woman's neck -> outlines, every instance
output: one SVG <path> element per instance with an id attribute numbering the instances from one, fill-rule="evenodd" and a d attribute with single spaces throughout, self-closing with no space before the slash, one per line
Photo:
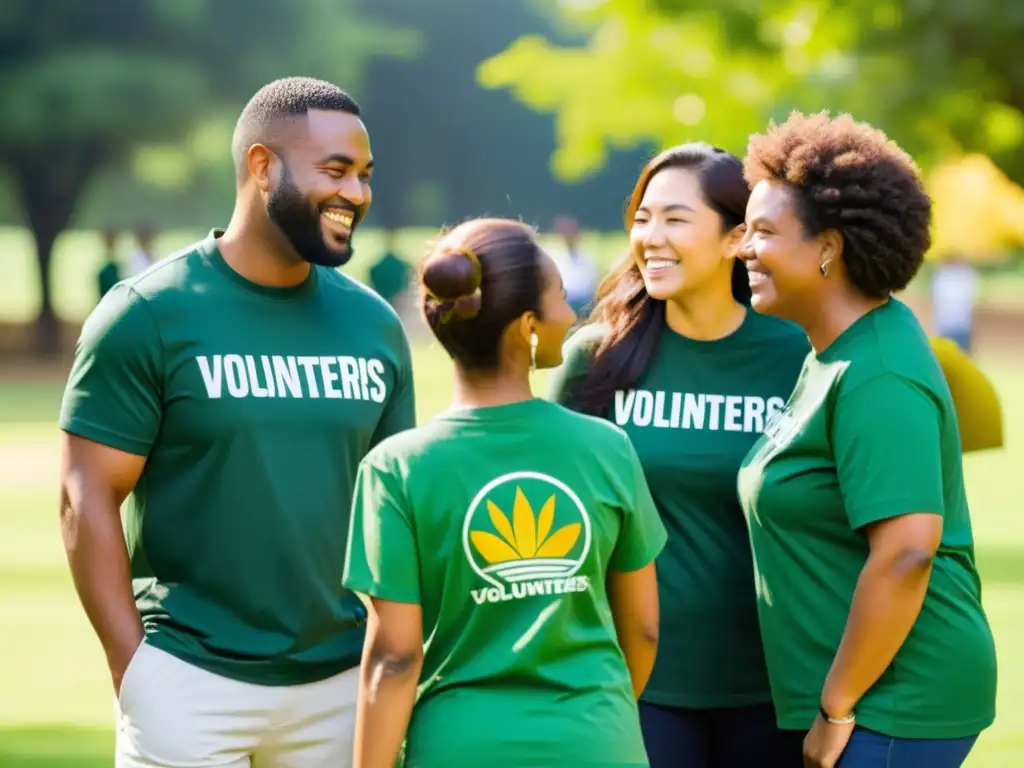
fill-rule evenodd
<path id="1" fill-rule="evenodd" d="M 822 309 L 812 321 L 799 324 L 804 328 L 815 354 L 819 354 L 829 347 L 849 328 L 858 320 L 873 310 L 887 303 L 888 298 L 882 299 L 869 298 L 859 295 L 845 292 L 840 296 L 833 296 L 823 303 Z"/>
<path id="2" fill-rule="evenodd" d="M 671 299 L 666 302 L 666 323 L 673 332 L 688 338 L 704 341 L 712 341 L 727 337 L 738 329 L 746 316 L 747 308 L 734 299 L 730 283 L 723 286 L 710 286 L 706 290 L 675 299 Z"/>
<path id="3" fill-rule="evenodd" d="M 468 372 L 457 367 L 455 375 L 453 401 L 453 406 L 457 408 L 477 408 L 507 405 L 534 399 L 527 370 L 513 372 L 503 371 L 483 373 Z"/>

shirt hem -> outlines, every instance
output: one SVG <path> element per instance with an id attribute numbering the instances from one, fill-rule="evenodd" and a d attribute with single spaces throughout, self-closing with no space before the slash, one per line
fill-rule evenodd
<path id="1" fill-rule="evenodd" d="M 645 691 L 640 698 L 640 702 L 666 707 L 697 710 L 710 709 L 720 709 L 758 705 L 771 703 L 771 695 L 769 691 L 754 693 L 722 695 L 708 695 L 672 693 L 654 690 L 656 691 Z"/>
<path id="2" fill-rule="evenodd" d="M 359 666 L 359 654 L 322 662 L 266 661 L 258 662 L 248 661 L 235 663 L 227 659 L 191 654 L 172 642 L 166 642 L 166 637 L 160 633 L 149 633 L 145 639 L 148 644 L 177 658 L 182 661 L 206 672 L 240 682 L 269 687 L 289 687 L 319 682 Z"/>

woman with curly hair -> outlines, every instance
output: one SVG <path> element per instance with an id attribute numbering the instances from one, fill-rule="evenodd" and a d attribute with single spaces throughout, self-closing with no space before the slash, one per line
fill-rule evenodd
<path id="1" fill-rule="evenodd" d="M 806 766 L 951 768 L 962 765 L 980 733 L 994 721 L 997 664 L 992 634 L 981 601 L 961 459 L 961 438 L 951 393 L 928 339 L 911 310 L 893 296 L 917 274 L 929 245 L 931 205 L 912 160 L 876 129 L 847 117 L 793 115 L 787 122 L 751 139 L 744 172 L 752 188 L 739 255 L 746 263 L 755 311 L 795 322 L 805 330 L 812 348 L 791 398 L 744 460 L 738 484 L 753 549 L 760 623 L 773 699 L 781 728 L 805 731 L 804 758 Z"/>

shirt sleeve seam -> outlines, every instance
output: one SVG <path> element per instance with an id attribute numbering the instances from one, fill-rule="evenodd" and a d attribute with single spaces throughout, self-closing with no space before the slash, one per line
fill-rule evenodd
<path id="1" fill-rule="evenodd" d="M 119 450 L 141 456 L 147 456 L 152 443 L 127 436 L 119 432 L 78 417 L 71 417 L 70 419 L 62 420 L 61 429 L 66 432 Z"/>
<path id="2" fill-rule="evenodd" d="M 943 505 L 941 499 L 932 499 L 923 504 L 920 497 L 904 496 L 869 503 L 847 510 L 847 518 L 859 528 L 869 524 L 910 514 L 936 514 L 944 517 Z"/>
<path id="3" fill-rule="evenodd" d="M 403 603 L 419 605 L 421 598 L 418 591 L 384 586 L 377 582 L 371 581 L 352 580 L 346 584 L 346 588 L 355 593 L 367 595 L 374 598 Z"/>
<path id="4" fill-rule="evenodd" d="M 159 392 L 157 393 L 162 407 L 166 388 L 166 376 L 167 370 L 166 363 L 167 359 L 166 348 L 166 344 L 155 313 L 147 298 L 137 291 L 134 286 L 130 285 L 127 287 L 131 293 L 145 308 L 146 313 L 152 323 L 154 329 L 160 346 L 159 351 L 159 361 L 157 373 L 158 377 Z"/>

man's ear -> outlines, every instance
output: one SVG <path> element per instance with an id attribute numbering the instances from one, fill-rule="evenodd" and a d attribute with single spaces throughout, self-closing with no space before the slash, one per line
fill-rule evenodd
<path id="1" fill-rule="evenodd" d="M 260 144 L 253 144 L 248 151 L 246 156 L 248 172 L 262 192 L 269 192 L 273 167 L 276 163 L 276 155 L 267 146 Z"/>

